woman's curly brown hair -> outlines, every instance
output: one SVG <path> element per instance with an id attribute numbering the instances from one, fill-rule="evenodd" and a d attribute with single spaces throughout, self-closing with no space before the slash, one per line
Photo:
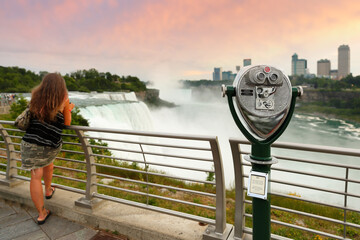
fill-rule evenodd
<path id="1" fill-rule="evenodd" d="M 32 95 L 30 103 L 30 111 L 35 117 L 41 121 L 49 122 L 54 121 L 56 116 L 57 112 L 63 108 L 64 101 L 68 96 L 66 85 L 65 81 L 60 74 L 56 73 L 50 73 L 45 75 L 41 83 L 36 87 L 32 91 Z"/>

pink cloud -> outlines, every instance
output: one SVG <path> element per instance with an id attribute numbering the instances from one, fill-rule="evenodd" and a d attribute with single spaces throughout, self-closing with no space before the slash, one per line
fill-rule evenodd
<path id="1" fill-rule="evenodd" d="M 135 64 L 137 61 L 147 66 L 158 63 L 180 64 L 185 67 L 188 62 L 194 65 L 180 71 L 186 74 L 193 72 L 196 76 L 196 66 L 200 68 L 198 72 L 207 72 L 209 67 L 241 63 L 243 58 L 249 57 L 260 61 L 280 61 L 285 55 L 288 67 L 290 56 L 296 51 L 302 51 L 302 56 L 315 51 L 327 52 L 321 48 L 335 48 L 339 45 L 359 38 L 360 16 L 359 18 L 360 5 L 357 0 L 339 1 L 335 0 L 303 1 L 274 0 L 270 1 L 251 0 L 235 1 L 230 0 L 218 1 L 195 1 L 191 0 L 173 1 L 133 1 L 125 2 L 113 0 L 74 1 L 64 0 L 65 1 L 48 2 L 12 1 L 10 5 L 7 1 L 0 3 L 0 36 L 0 49 L 42 52 L 48 54 L 75 56 L 96 56 L 100 59 L 121 59 Z M 4 16 L 4 12 L 9 12 L 11 18 Z M 20 8 L 21 16 L 14 10 Z"/>

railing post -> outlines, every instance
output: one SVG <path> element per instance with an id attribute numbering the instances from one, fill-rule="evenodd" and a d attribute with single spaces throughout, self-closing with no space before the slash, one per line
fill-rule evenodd
<path id="1" fill-rule="evenodd" d="M 346 177 L 345 186 L 344 205 L 344 222 L 346 223 L 347 221 L 347 213 L 346 206 L 347 208 L 348 187 L 349 173 L 349 169 L 347 166 L 346 170 L 345 179 Z M 346 225 L 345 223 L 343 226 L 344 233 L 343 231 L 343 237 L 346 238 L 347 232 Z"/>
<path id="2" fill-rule="evenodd" d="M 8 133 L 0 123 L 0 128 L 1 136 L 3 137 L 6 147 L 7 157 L 7 161 L 6 176 L 5 181 L 0 181 L 1 184 L 5 185 L 10 187 L 14 185 L 14 183 L 18 180 L 12 179 L 12 177 L 17 175 L 16 163 L 15 158 L 15 149 L 13 144 L 11 138 Z"/>
<path id="3" fill-rule="evenodd" d="M 233 226 L 229 224 L 226 224 L 226 196 L 224 177 L 224 173 L 222 161 L 220 153 L 220 150 L 217 138 L 209 140 L 214 162 L 215 177 L 216 185 L 216 207 L 215 226 L 209 226 L 203 235 L 203 240 L 227 239 L 231 232 L 233 228 Z"/>
<path id="4" fill-rule="evenodd" d="M 94 157 L 92 155 L 92 150 L 88 141 L 85 137 L 84 131 L 80 130 L 75 130 L 76 133 L 81 143 L 85 156 L 86 163 L 87 179 L 85 197 L 80 198 L 79 200 L 75 201 L 75 205 L 80 207 L 84 207 L 89 209 L 93 209 L 98 201 L 93 199 L 93 194 L 98 192 L 97 191 L 97 186 L 95 185 L 97 182 L 97 178 L 95 174 L 96 172 L 96 166 L 94 165 L 95 161 Z"/>
<path id="5" fill-rule="evenodd" d="M 235 208 L 234 231 L 234 239 L 238 240 L 243 239 L 244 235 L 245 221 L 245 201 L 244 188 L 243 169 L 242 160 L 240 155 L 239 146 L 239 142 L 229 139 L 232 155 L 234 168 L 235 180 Z"/>

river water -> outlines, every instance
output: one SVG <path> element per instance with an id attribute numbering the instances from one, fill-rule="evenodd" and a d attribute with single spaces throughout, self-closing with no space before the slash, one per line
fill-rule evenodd
<path id="1" fill-rule="evenodd" d="M 137 101 L 134 93 L 115 93 L 89 94 L 70 92 L 70 100 L 78 106 L 82 115 L 89 120 L 90 126 L 132 130 L 172 133 L 218 136 L 224 167 L 226 186 L 231 188 L 234 184 L 234 172 L 228 138 L 244 138 L 240 131 L 235 124 L 229 110 L 226 98 L 221 98 L 219 90 L 219 96 L 211 96 L 205 101 L 196 101 L 190 89 L 165 89 L 160 91 L 162 99 L 173 102 L 179 106 L 172 108 L 149 109 L 143 102 Z M 360 124 L 347 122 L 343 120 L 299 114 L 295 112 L 288 127 L 278 141 L 285 142 L 301 143 L 358 149 L 360 145 Z M 321 194 L 295 187 L 287 188 L 273 183 L 272 190 L 288 194 L 293 193 L 302 197 L 315 199 L 319 201 L 342 204 L 343 197 L 326 196 L 326 194 Z M 360 166 L 360 159 L 342 157 L 340 161 L 337 157 L 315 156 L 318 161 L 327 161 Z M 311 178 L 297 179 L 293 176 L 274 172 L 272 177 L 279 179 L 305 183 L 315 181 Z M 319 185 L 328 188 L 343 190 L 343 183 L 317 180 Z M 349 191 L 360 194 L 360 185 L 350 184 Z M 349 206 L 359 208 L 360 201 L 349 198 Z M 315 170 L 320 174 L 328 174 L 333 170 L 321 167 Z M 360 172 L 350 172 L 356 179 L 360 180 Z M 275 167 L 289 167 L 289 163 L 280 163 Z M 335 171 L 333 174 L 343 174 Z M 306 170 L 307 166 L 300 166 Z M 250 171 L 246 167 L 245 172 Z"/>

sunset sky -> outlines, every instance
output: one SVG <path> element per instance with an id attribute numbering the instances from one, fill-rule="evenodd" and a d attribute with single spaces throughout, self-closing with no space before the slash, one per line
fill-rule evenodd
<path id="1" fill-rule="evenodd" d="M 17 66 L 34 71 L 57 71 L 63 74 L 82 69 L 94 68 L 102 72 L 109 72 L 121 75 L 134 75 L 145 81 L 151 81 L 157 84 L 173 83 L 181 79 L 212 79 L 213 68 L 218 67 L 235 72 L 235 65 L 243 66 L 243 58 L 251 58 L 253 64 L 269 64 L 281 69 L 287 74 L 291 74 L 291 56 L 295 53 L 308 60 L 308 66 L 311 73 L 316 73 L 316 62 L 321 59 L 330 59 L 332 69 L 337 69 L 337 48 L 344 43 L 350 47 L 351 63 L 350 69 L 353 75 L 360 75 L 360 0 L 271 0 L 267 1 L 253 0 L 55 0 L 0 0 L 0 66 Z"/>

